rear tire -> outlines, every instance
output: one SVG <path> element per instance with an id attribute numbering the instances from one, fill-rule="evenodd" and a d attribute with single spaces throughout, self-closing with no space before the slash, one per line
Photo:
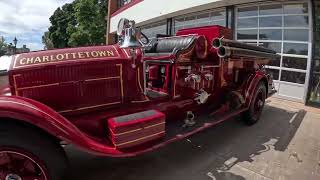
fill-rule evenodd
<path id="1" fill-rule="evenodd" d="M 262 82 L 260 82 L 257 87 L 252 98 L 252 100 L 250 104 L 249 109 L 243 113 L 242 117 L 246 124 L 251 125 L 255 124 L 259 120 L 265 103 L 266 95 L 266 87 L 264 83 Z"/>
<path id="2" fill-rule="evenodd" d="M 31 128 L 27 126 L 5 121 L 6 122 L 0 122 L 0 179 L 20 179 L 16 177 L 23 179 L 27 179 L 31 177 L 35 177 L 32 179 L 47 180 L 61 180 L 63 179 L 68 165 L 65 153 L 62 147 L 49 135 L 36 128 Z"/>

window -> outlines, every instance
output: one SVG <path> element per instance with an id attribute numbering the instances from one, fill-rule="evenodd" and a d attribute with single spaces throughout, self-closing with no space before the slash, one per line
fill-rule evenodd
<path id="1" fill-rule="evenodd" d="M 174 35 L 179 29 L 187 28 L 204 26 L 213 25 L 217 25 L 226 26 L 226 9 L 222 9 L 224 10 L 211 10 L 203 12 L 199 12 L 191 14 L 183 15 L 184 16 L 179 16 L 173 19 L 174 26 L 173 31 Z"/>
<path id="2" fill-rule="evenodd" d="M 167 30 L 167 25 L 166 21 L 162 21 L 154 23 L 153 23 L 146 26 L 142 26 L 141 29 L 144 34 L 149 38 L 153 38 L 157 36 L 157 34 L 166 34 Z"/>
<path id="3" fill-rule="evenodd" d="M 308 2 L 297 2 L 290 3 L 283 3 L 261 4 L 236 8 L 236 39 L 245 42 L 256 42 L 258 46 L 260 46 L 275 50 L 278 53 L 282 55 L 281 59 L 270 62 L 268 71 L 273 77 L 276 80 L 300 84 L 305 84 L 305 78 L 307 73 L 308 49 L 310 40 L 309 33 L 310 29 L 308 11 Z"/>
<path id="4" fill-rule="evenodd" d="M 117 4 L 119 9 L 120 8 L 125 5 L 133 1 L 134 0 L 120 0 L 116 1 L 119 2 Z"/>

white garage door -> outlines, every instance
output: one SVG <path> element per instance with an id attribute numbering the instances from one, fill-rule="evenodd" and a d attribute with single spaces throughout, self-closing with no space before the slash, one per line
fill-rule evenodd
<path id="1" fill-rule="evenodd" d="M 240 41 L 255 44 L 259 46 L 263 46 L 274 50 L 281 54 L 281 60 L 273 62 L 267 67 L 269 72 L 273 76 L 278 93 L 276 96 L 297 101 L 304 102 L 306 97 L 311 57 L 311 53 L 312 25 L 310 4 L 306 1 L 291 1 L 287 3 L 266 3 L 236 7 L 236 30 L 235 37 Z"/>

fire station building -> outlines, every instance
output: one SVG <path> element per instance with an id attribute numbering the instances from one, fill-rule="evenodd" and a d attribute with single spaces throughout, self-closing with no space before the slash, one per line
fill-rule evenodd
<path id="1" fill-rule="evenodd" d="M 299 0 L 295 1 L 275 0 L 271 1 L 255 0 L 158 0 L 109 0 L 107 37 L 107 44 L 114 44 L 117 38 L 116 33 L 117 24 L 121 17 L 136 21 L 137 26 L 141 27 L 143 32 L 150 38 L 155 38 L 157 34 L 174 35 L 179 29 L 184 28 L 212 25 L 219 25 L 231 28 L 234 33 L 234 39 L 259 46 L 267 47 L 276 51 L 281 55 L 281 60 L 273 62 L 266 68 L 273 76 L 277 93 L 277 97 L 305 103 L 309 105 L 320 106 L 320 5 L 320 1 L 316 0 Z"/>

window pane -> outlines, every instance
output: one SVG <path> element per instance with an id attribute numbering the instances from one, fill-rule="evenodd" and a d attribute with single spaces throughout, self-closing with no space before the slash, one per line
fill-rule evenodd
<path id="1" fill-rule="evenodd" d="M 273 79 L 274 80 L 279 80 L 279 70 L 277 69 L 271 69 L 267 68 L 266 71 L 269 75 L 270 73 L 270 75 Z"/>
<path id="2" fill-rule="evenodd" d="M 281 73 L 281 81 L 293 82 L 294 83 L 304 84 L 305 82 L 305 78 L 306 74 L 305 73 L 297 72 L 282 70 Z"/>
<path id="3" fill-rule="evenodd" d="M 301 41 L 308 41 L 309 39 L 309 30 L 289 29 L 291 30 L 284 30 L 284 40 Z"/>
<path id="4" fill-rule="evenodd" d="M 211 17 L 210 15 L 211 20 L 221 20 L 226 18 L 226 14 L 225 11 L 219 11 L 221 12 L 217 11 L 215 12 L 211 12 Z"/>
<path id="5" fill-rule="evenodd" d="M 282 5 L 280 4 L 275 4 L 271 5 L 266 5 L 260 6 L 260 15 L 267 15 L 282 14 Z"/>
<path id="6" fill-rule="evenodd" d="M 305 3 L 301 4 L 290 4 L 284 5 L 284 13 L 287 14 L 304 14 L 308 13 L 308 3 Z"/>
<path id="7" fill-rule="evenodd" d="M 246 18 L 242 19 L 238 19 L 238 28 L 249 28 L 258 27 L 258 18 Z"/>
<path id="8" fill-rule="evenodd" d="M 304 44 L 292 43 L 284 43 L 284 48 L 283 53 L 288 54 L 307 55 L 308 55 L 308 44 Z"/>
<path id="9" fill-rule="evenodd" d="M 281 43 L 279 42 L 259 42 L 259 46 L 260 46 L 276 51 L 277 53 L 281 53 Z"/>
<path id="10" fill-rule="evenodd" d="M 293 15 L 289 15 L 291 16 L 284 16 L 284 26 L 287 27 L 308 27 L 309 25 L 309 21 L 308 16 L 304 16 L 298 15 L 299 16 Z"/>
<path id="11" fill-rule="evenodd" d="M 262 29 L 260 30 L 259 39 L 264 40 L 282 40 L 282 30 L 276 29 L 277 30 L 267 29 Z"/>
<path id="12" fill-rule="evenodd" d="M 282 17 L 280 16 L 274 16 L 272 17 L 261 17 L 260 20 L 260 27 L 282 27 Z"/>
<path id="13" fill-rule="evenodd" d="M 209 25 L 209 15 L 211 14 L 207 13 L 202 14 L 198 15 L 197 16 L 197 22 L 200 26 L 200 24 L 203 25 Z"/>
<path id="14" fill-rule="evenodd" d="M 166 23 L 164 20 L 163 22 L 155 23 L 141 28 L 143 33 L 148 37 L 156 37 L 157 34 L 166 34 Z"/>
<path id="15" fill-rule="evenodd" d="M 175 27 L 179 26 L 183 26 L 184 20 L 184 18 L 178 18 L 180 19 L 175 19 L 174 21 Z"/>
<path id="16" fill-rule="evenodd" d="M 238 8 L 238 15 L 239 17 L 250 16 L 257 16 L 258 14 L 258 7 L 256 6 L 252 7 L 250 7 Z"/>
<path id="17" fill-rule="evenodd" d="M 185 21 L 184 24 L 187 25 L 195 25 L 196 23 L 196 16 L 187 16 L 189 17 L 185 17 Z"/>
<path id="18" fill-rule="evenodd" d="M 284 55 L 282 62 L 283 67 L 291 68 L 300 69 L 306 70 L 307 64 L 307 59 L 305 58 L 289 57 L 285 57 Z"/>
<path id="19" fill-rule="evenodd" d="M 225 20 L 222 20 L 218 21 L 213 21 L 209 24 L 214 25 L 226 26 L 226 21 Z"/>
<path id="20" fill-rule="evenodd" d="M 257 29 L 255 30 L 238 30 L 237 37 L 239 39 L 248 39 L 257 40 Z"/>

